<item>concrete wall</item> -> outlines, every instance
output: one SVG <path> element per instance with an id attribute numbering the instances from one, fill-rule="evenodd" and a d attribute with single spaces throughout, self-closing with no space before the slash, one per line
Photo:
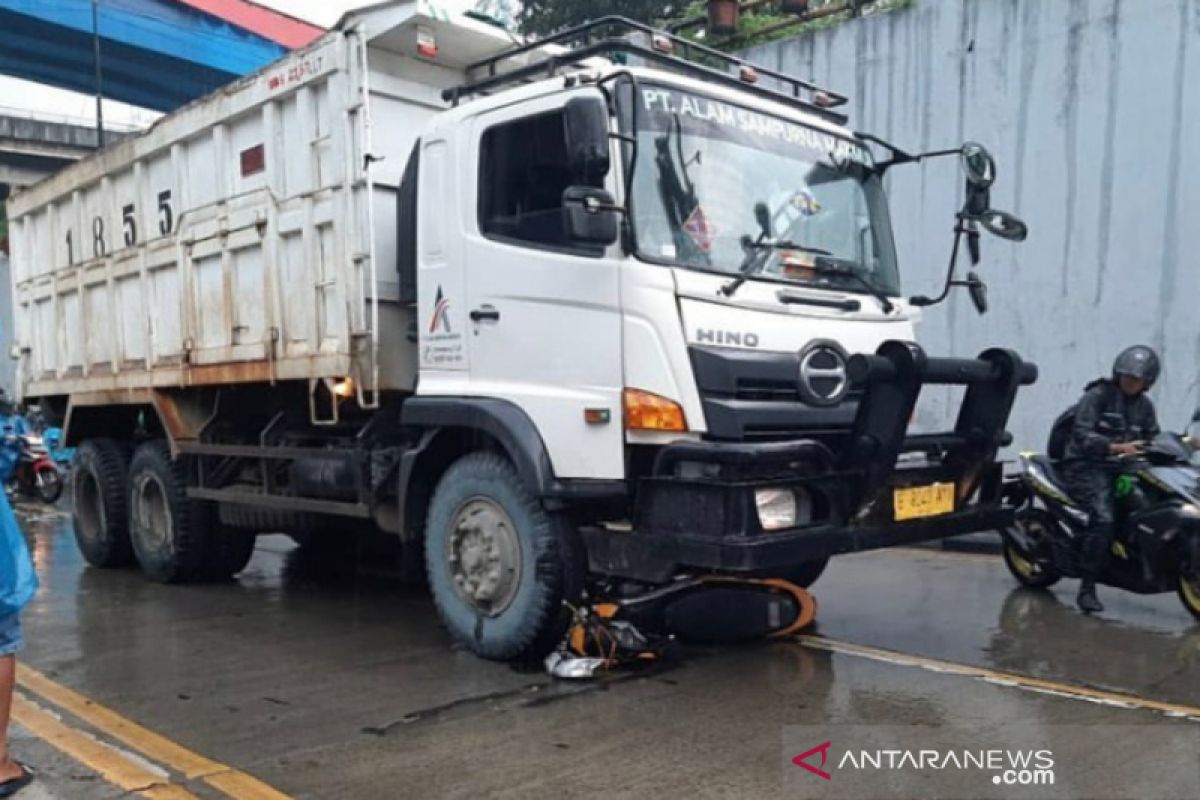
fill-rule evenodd
<path id="1" fill-rule="evenodd" d="M 1012 427 L 1019 445 L 1041 447 L 1053 417 L 1078 394 L 1083 382 L 1107 371 L 1117 350 L 1140 341 L 1155 346 L 1165 358 L 1165 375 L 1153 392 L 1164 427 L 1182 428 L 1200 397 L 1200 274 L 1196 263 L 1200 226 L 1200 0 L 918 0 L 914 8 L 852 21 L 829 30 L 752 49 L 747 56 L 850 94 L 851 125 L 914 149 L 951 147 L 965 140 L 979 140 L 992 150 L 1000 166 L 992 205 L 1018 213 L 1031 225 L 1030 238 L 1020 246 L 985 237 L 981 272 L 991 287 L 992 311 L 978 318 L 964 293 L 928 311 L 919 336 L 930 351 L 971 356 L 991 344 L 1012 347 L 1041 365 L 1042 380 L 1021 398 Z M 961 177 L 952 161 L 893 169 L 888 181 L 907 293 L 935 294 L 948 259 L 953 213 L 960 201 Z M 939 395 L 920 411 L 926 425 L 947 414 L 946 395 Z"/>

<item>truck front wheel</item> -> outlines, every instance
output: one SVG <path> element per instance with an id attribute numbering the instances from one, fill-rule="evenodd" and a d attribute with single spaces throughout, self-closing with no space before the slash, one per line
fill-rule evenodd
<path id="1" fill-rule="evenodd" d="M 92 439 L 83 442 L 76 451 L 73 484 L 73 525 L 77 546 L 87 562 L 93 566 L 103 568 L 121 567 L 132 563 L 133 557 L 128 528 L 127 501 L 127 480 L 129 464 L 128 448 L 113 439 Z"/>
<path id="2" fill-rule="evenodd" d="M 565 630 L 569 617 L 563 613 L 563 599 L 572 600 L 581 592 L 585 569 L 572 527 L 565 519 L 549 514 L 521 481 L 509 462 L 493 453 L 473 453 L 458 460 L 444 473 L 431 500 L 426 529 L 426 563 L 430 589 L 441 618 L 454 637 L 479 656 L 499 661 L 548 652 Z"/>

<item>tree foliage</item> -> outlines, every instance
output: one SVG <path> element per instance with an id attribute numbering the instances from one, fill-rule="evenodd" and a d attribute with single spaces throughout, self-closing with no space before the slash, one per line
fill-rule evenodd
<path id="1" fill-rule="evenodd" d="M 541 36 L 608 15 L 618 15 L 653 24 L 664 25 L 705 16 L 705 0 L 524 0 L 519 19 L 522 34 Z M 742 12 L 736 37 L 722 37 L 721 41 L 707 43 L 735 50 L 780 38 L 788 37 L 839 24 L 853 15 L 849 11 L 791 25 L 785 24 L 795 18 L 780 11 L 778 3 L 767 3 Z M 910 7 L 916 0 L 861 0 L 861 14 L 879 13 Z M 811 0 L 810 7 L 813 11 L 829 5 L 848 6 L 847 0 Z M 685 34 L 702 42 L 708 39 L 702 26 L 689 28 Z"/>
<path id="2" fill-rule="evenodd" d="M 680 13 L 689 3 L 678 0 L 524 0 L 519 17 L 520 30 L 527 35 L 543 35 L 574 26 L 590 20 L 610 15 L 617 15 L 648 23 L 652 23 L 671 18 Z"/>

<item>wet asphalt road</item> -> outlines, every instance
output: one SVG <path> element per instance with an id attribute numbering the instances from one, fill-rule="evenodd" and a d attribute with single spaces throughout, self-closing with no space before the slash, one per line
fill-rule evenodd
<path id="1" fill-rule="evenodd" d="M 166 587 L 147 582 L 134 570 L 98 571 L 82 565 L 65 512 L 25 507 L 21 512 L 44 588 L 24 615 L 27 643 L 22 659 L 47 677 L 199 754 L 255 776 L 289 796 L 311 798 L 647 796 L 762 797 L 798 796 L 784 790 L 781 740 L 786 726 L 849 723 L 937 725 L 984 729 L 1012 723 L 1171 724 L 1193 737 L 1200 723 L 1168 719 L 1152 709 L 1116 707 L 939 670 L 935 661 L 925 666 L 783 642 L 719 650 L 695 650 L 676 668 L 588 684 L 555 683 L 543 675 L 480 660 L 450 644 L 424 592 L 399 587 L 393 577 L 362 563 L 310 556 L 282 536 L 261 537 L 251 564 L 236 582 L 216 586 Z M 1110 610 L 1100 618 L 1082 618 L 1072 610 L 1073 581 L 1044 594 L 1017 589 L 997 557 L 907 549 L 845 557 L 835 562 L 814 589 L 820 605 L 816 632 L 830 640 L 1200 708 L 1200 629 L 1172 595 L 1140 597 L 1109 590 L 1101 594 Z M 99 798 L 126 796 L 120 788 L 19 726 L 14 748 L 41 768 L 40 786 L 26 797 Z M 202 781 L 172 777 L 198 797 L 226 797 Z M 107 742 L 106 734 L 64 713 L 63 720 Z"/>

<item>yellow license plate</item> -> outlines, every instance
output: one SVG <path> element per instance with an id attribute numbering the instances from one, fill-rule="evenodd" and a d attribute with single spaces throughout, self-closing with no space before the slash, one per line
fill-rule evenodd
<path id="1" fill-rule="evenodd" d="M 896 488 L 893 493 L 894 515 L 896 521 L 928 517 L 953 512 L 955 497 L 955 483 L 936 483 L 930 485 L 900 488 Z"/>

